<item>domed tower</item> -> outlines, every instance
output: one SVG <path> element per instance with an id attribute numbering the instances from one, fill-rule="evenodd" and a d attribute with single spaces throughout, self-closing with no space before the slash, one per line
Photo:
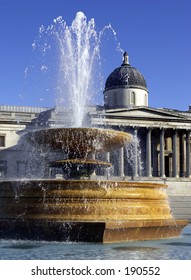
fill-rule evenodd
<path id="1" fill-rule="evenodd" d="M 136 69 L 129 64 L 129 59 L 126 51 L 123 56 L 124 58 L 121 67 L 115 69 L 108 77 L 105 84 L 104 97 L 104 105 L 106 109 L 125 108 L 132 106 L 148 106 L 148 91 L 147 87 L 146 82 L 142 74 Z"/>

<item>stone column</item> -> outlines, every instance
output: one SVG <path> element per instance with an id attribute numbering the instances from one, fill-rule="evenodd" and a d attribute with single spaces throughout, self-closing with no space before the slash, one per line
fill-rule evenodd
<path id="1" fill-rule="evenodd" d="M 151 128 L 149 128 L 147 129 L 146 142 L 146 176 L 151 177 L 152 177 L 151 162 Z"/>
<path id="2" fill-rule="evenodd" d="M 124 177 L 124 147 L 121 147 L 119 151 L 119 159 L 120 169 L 119 167 L 120 171 L 119 169 L 120 174 L 118 174 L 122 177 Z"/>
<path id="3" fill-rule="evenodd" d="M 134 177 L 138 177 L 138 137 L 137 139 L 138 132 L 137 128 L 135 128 L 134 135 L 134 173 L 133 175 Z"/>
<path id="4" fill-rule="evenodd" d="M 184 143 L 185 145 L 184 140 L 184 136 L 185 136 L 183 132 L 180 134 L 180 177 L 184 177 L 185 167 L 185 150 Z"/>
<path id="5" fill-rule="evenodd" d="M 191 149 L 190 151 L 190 145 L 191 141 L 190 143 L 191 132 L 189 131 L 187 131 L 186 136 L 186 177 L 191 177 L 191 169 L 190 154 Z"/>
<path id="6" fill-rule="evenodd" d="M 107 152 L 105 154 L 105 160 L 106 162 L 110 162 L 110 154 L 111 153 Z M 104 175 L 108 177 L 109 175 L 109 168 L 105 168 L 105 172 L 104 173 L 106 174 Z"/>
<path id="7" fill-rule="evenodd" d="M 160 175 L 161 177 L 165 177 L 165 169 L 164 154 L 164 128 L 161 128 L 160 133 Z"/>
<path id="8" fill-rule="evenodd" d="M 173 163 L 172 161 L 173 169 L 173 177 L 178 177 L 177 161 L 177 147 L 178 149 L 177 144 L 177 131 L 176 128 L 173 132 L 172 146 L 173 152 L 172 159 Z"/>

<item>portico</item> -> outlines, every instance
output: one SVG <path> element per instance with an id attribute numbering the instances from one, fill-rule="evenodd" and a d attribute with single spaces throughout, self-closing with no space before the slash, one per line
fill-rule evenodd
<path id="1" fill-rule="evenodd" d="M 128 131 L 133 135 L 134 141 L 131 147 L 132 151 L 130 153 L 132 154 L 133 168 L 130 163 L 129 156 L 124 148 L 118 151 L 117 161 L 118 167 L 114 175 L 123 177 L 127 176 L 136 177 L 158 177 L 162 179 L 169 178 L 190 178 L 191 174 L 190 145 L 191 129 L 191 120 L 178 113 L 173 113 L 163 109 L 156 109 L 145 107 L 133 107 L 133 108 L 113 110 L 101 111 L 97 116 L 93 114 L 91 116 L 92 125 L 99 126 L 108 126 L 114 129 Z M 107 159 L 111 159 L 112 155 L 107 155 Z"/>

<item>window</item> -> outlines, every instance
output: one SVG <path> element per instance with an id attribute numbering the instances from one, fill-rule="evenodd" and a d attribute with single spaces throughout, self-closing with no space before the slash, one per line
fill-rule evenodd
<path id="1" fill-rule="evenodd" d="M 164 149 L 167 150 L 168 150 L 168 140 L 166 139 L 164 139 Z"/>
<path id="2" fill-rule="evenodd" d="M 131 104 L 135 105 L 136 101 L 136 99 L 135 92 L 132 92 L 131 95 Z"/>
<path id="3" fill-rule="evenodd" d="M 2 178 L 6 177 L 7 166 L 7 162 L 8 161 L 0 160 L 0 178 Z"/>
<path id="4" fill-rule="evenodd" d="M 5 136 L 4 135 L 0 135 L 0 147 L 5 147 Z"/>

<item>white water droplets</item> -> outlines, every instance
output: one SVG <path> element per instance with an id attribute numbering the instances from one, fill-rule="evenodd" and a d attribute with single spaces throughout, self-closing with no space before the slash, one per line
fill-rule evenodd
<path id="1" fill-rule="evenodd" d="M 141 176 L 143 171 L 143 165 L 141 153 L 140 141 L 139 137 L 135 134 L 134 134 L 131 141 L 127 143 L 126 143 L 125 147 L 126 153 L 126 157 L 127 163 L 131 169 L 131 172 L 130 172 L 133 178 L 134 177 Z"/>
<path id="2" fill-rule="evenodd" d="M 73 112 L 73 125 L 77 127 L 82 126 L 85 110 L 89 99 L 93 92 L 92 84 L 93 78 L 93 73 L 96 60 L 99 56 L 99 36 L 95 29 L 95 22 L 93 18 L 88 22 L 86 16 L 82 12 L 78 12 L 75 19 L 69 27 L 60 17 L 55 21 L 63 26 L 62 31 L 59 27 L 55 33 L 59 45 L 60 55 L 60 77 L 59 81 L 62 82 L 60 95 L 67 94 L 68 95 L 65 99 L 65 101 L 68 97 L 69 106 Z M 60 98 L 57 99 L 60 101 Z"/>
<path id="3" fill-rule="evenodd" d="M 39 29 L 39 37 L 33 42 L 32 47 L 37 54 L 42 56 L 42 62 L 41 67 L 37 68 L 43 73 L 48 72 L 49 76 L 53 71 L 53 75 L 56 79 L 56 86 L 53 88 L 58 90 L 54 92 L 56 105 L 66 107 L 71 111 L 71 126 L 80 127 L 84 125 L 84 118 L 86 114 L 86 107 L 90 105 L 95 105 L 95 100 L 98 99 L 102 100 L 102 85 L 103 81 L 101 71 L 100 52 L 100 48 L 102 41 L 104 35 L 108 35 L 116 38 L 116 33 L 110 24 L 104 27 L 101 31 L 97 31 L 95 21 L 92 17 L 89 21 L 81 10 L 69 26 L 61 16 L 54 19 L 52 24 L 46 28 L 42 24 Z"/>
<path id="4" fill-rule="evenodd" d="M 41 71 L 46 72 L 48 69 L 49 68 L 45 65 L 42 65 L 41 67 Z"/>

